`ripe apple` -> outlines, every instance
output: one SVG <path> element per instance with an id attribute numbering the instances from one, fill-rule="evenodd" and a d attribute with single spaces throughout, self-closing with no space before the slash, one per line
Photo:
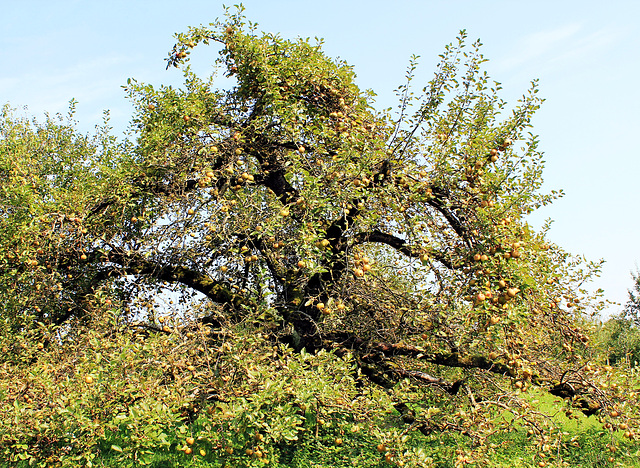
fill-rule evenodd
<path id="1" fill-rule="evenodd" d="M 186 439 L 186 443 L 189 445 L 193 445 L 195 443 L 195 439 L 192 437 L 187 437 Z"/>
<path id="2" fill-rule="evenodd" d="M 91 375 L 87 375 L 84 380 L 86 381 L 84 382 L 90 385 L 94 383 L 94 380 L 92 376 Z"/>
<path id="3" fill-rule="evenodd" d="M 184 451 L 184 453 L 188 455 L 192 453 L 192 451 L 191 447 L 186 447 Z"/>

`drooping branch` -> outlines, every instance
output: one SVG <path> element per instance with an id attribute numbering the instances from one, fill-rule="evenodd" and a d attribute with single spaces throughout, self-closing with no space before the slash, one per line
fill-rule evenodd
<path id="1" fill-rule="evenodd" d="M 428 353 L 414 346 L 385 343 L 377 343 L 370 347 L 371 353 L 362 357 L 370 363 L 377 362 L 382 364 L 384 368 L 391 369 L 399 375 L 411 376 L 419 379 L 419 375 L 412 371 L 398 370 L 389 366 L 387 362 L 390 357 L 397 356 L 408 356 L 420 361 L 443 366 L 470 369 L 481 369 L 496 374 L 513 378 L 517 377 L 517 372 L 514 368 L 481 355 L 463 356 L 457 353 Z M 531 376 L 531 382 L 547 391 L 551 394 L 562 398 L 571 401 L 573 406 L 581 411 L 587 416 L 592 415 L 599 411 L 602 406 L 589 391 L 565 382 L 552 382 L 552 386 L 548 387 L 548 379 L 544 379 L 537 375 Z M 426 378 L 425 383 L 435 383 L 430 378 Z"/>

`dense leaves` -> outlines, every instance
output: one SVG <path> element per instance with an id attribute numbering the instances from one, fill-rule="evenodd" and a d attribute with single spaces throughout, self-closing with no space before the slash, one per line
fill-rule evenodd
<path id="1" fill-rule="evenodd" d="M 130 138 L 121 142 L 108 134 L 108 121 L 92 136 L 79 135 L 72 121 L 51 118 L 42 124 L 17 117 L 5 106 L 0 124 L 2 345 L 3 360 L 1 449 L 7 459 L 58 462 L 64 465 L 93 464 L 97 453 L 134 464 L 155 463 L 161 453 L 199 454 L 215 466 L 295 465 L 322 458 L 318 453 L 331 446 L 333 465 L 393 463 L 430 467 L 439 452 L 419 448 L 433 434 L 461 434 L 474 442 L 474 452 L 456 457 L 457 464 L 491 459 L 490 435 L 525 426 L 540 452 L 532 462 L 548 460 L 547 447 L 567 445 L 546 409 L 537 408 L 529 391 L 556 396 L 558 405 L 575 418 L 596 415 L 610 432 L 619 429 L 633 441 L 637 412 L 631 388 L 638 379 L 613 377 L 589 345 L 591 320 L 600 305 L 581 288 L 600 267 L 564 252 L 527 224 L 526 215 L 560 194 L 540 194 L 542 161 L 535 136 L 529 133 L 530 119 L 539 106 L 536 83 L 511 110 L 498 96 L 499 87 L 484 74 L 479 42 L 467 47 L 464 34 L 445 50 L 432 80 L 414 95 L 412 61 L 395 110 L 376 110 L 372 93 L 358 89 L 352 67 L 323 55 L 321 44 L 261 33 L 239 13 L 179 35 L 166 64 L 184 69 L 184 88 L 156 87 L 130 80 L 125 88 L 136 108 Z M 200 43 L 220 47 L 217 73 L 203 81 L 185 63 Z"/>

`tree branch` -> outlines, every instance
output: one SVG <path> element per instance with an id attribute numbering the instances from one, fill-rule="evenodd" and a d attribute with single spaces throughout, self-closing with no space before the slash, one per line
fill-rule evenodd
<path id="1" fill-rule="evenodd" d="M 213 302 L 224 304 L 237 308 L 241 306 L 255 307 L 254 303 L 242 295 L 231 292 L 231 288 L 213 279 L 207 275 L 181 266 L 166 265 L 162 266 L 147 260 L 136 254 L 131 254 L 113 249 L 108 255 L 109 261 L 122 266 L 124 274 L 147 275 L 164 281 L 181 283 L 203 294 Z"/>
<path id="2" fill-rule="evenodd" d="M 418 258 L 425 253 L 425 251 L 408 246 L 405 240 L 387 233 L 376 230 L 372 231 L 359 233 L 354 236 L 354 244 L 361 244 L 369 242 L 380 243 L 388 245 L 397 251 L 409 257 Z M 450 269 L 454 268 L 454 265 L 442 255 L 438 254 L 431 249 L 427 253 L 432 257 Z"/>

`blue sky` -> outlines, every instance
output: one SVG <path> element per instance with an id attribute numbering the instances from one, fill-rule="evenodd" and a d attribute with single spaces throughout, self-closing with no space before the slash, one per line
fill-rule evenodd
<path id="1" fill-rule="evenodd" d="M 596 283 L 611 301 L 627 302 L 627 289 L 632 286 L 630 272 L 640 266 L 640 215 L 640 153 L 635 138 L 640 132 L 640 88 L 637 84 L 640 67 L 640 1 L 579 1 L 460 0 L 322 1 L 245 0 L 246 15 L 266 30 L 286 36 L 324 37 L 326 52 L 354 65 L 360 87 L 375 90 L 380 108 L 395 105 L 393 90 L 401 83 L 411 54 L 421 55 L 418 79 L 429 80 L 445 44 L 454 41 L 459 30 L 466 29 L 470 40 L 481 39 L 490 75 L 504 86 L 503 97 L 511 103 L 524 93 L 532 79 L 539 78 L 542 97 L 547 99 L 533 123 L 546 159 L 545 190 L 563 188 L 567 196 L 532 216 L 531 223 L 539 226 L 546 217 L 554 219 L 549 238 L 569 251 L 592 260 L 606 259 L 602 277 Z M 66 112 L 70 98 L 78 100 L 77 118 L 82 129 L 88 131 L 101 122 L 103 109 L 109 109 L 116 132 L 126 129 L 131 110 L 121 88 L 129 77 L 155 84 L 181 84 L 181 72 L 165 69 L 164 59 L 174 43 L 173 34 L 222 16 L 222 2 L 199 0 L 186 2 L 150 1 L 25 0 L 5 3 L 0 21 L 0 105 L 8 102 L 26 115 Z M 198 49 L 193 55 L 193 67 L 205 74 L 210 70 L 214 52 Z"/>

